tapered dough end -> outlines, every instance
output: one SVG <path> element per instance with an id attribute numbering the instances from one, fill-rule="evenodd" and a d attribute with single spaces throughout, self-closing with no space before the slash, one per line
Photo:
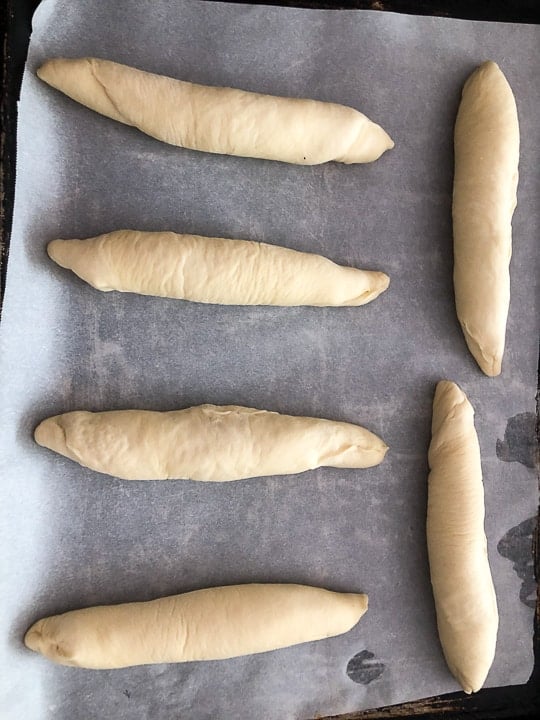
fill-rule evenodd
<path id="1" fill-rule="evenodd" d="M 468 348 L 482 371 L 489 377 L 495 377 L 501 374 L 502 367 L 502 353 L 490 353 L 482 347 L 476 338 L 472 336 L 465 324 L 461 323 L 464 335 Z"/>
<path id="2" fill-rule="evenodd" d="M 432 436 L 435 436 L 439 431 L 441 427 L 451 414 L 455 414 L 457 407 L 464 406 L 473 410 L 465 394 L 457 384 L 448 380 L 442 380 L 437 383 L 433 403 L 432 426 Z"/>
<path id="3" fill-rule="evenodd" d="M 377 446 L 373 450 L 375 460 L 374 465 L 380 464 L 384 459 L 390 447 L 382 440 L 378 438 L 379 442 Z"/>
<path id="4" fill-rule="evenodd" d="M 367 157 L 367 162 L 379 159 L 382 155 L 386 151 L 394 148 L 395 144 L 394 142 L 387 132 L 379 125 L 370 121 L 369 133 L 367 138 L 365 138 L 364 142 L 366 146 L 365 152 Z"/>
<path id="5" fill-rule="evenodd" d="M 448 380 L 442 380 L 437 383 L 435 393 L 434 403 L 438 405 L 443 402 L 447 405 L 456 405 L 466 400 L 465 394 L 456 383 Z"/>
<path id="6" fill-rule="evenodd" d="M 346 633 L 356 626 L 360 620 L 368 610 L 368 595 L 361 593 L 333 593 L 336 604 L 333 609 L 329 608 L 332 612 L 332 620 L 325 634 L 326 637 L 331 637 Z"/>
<path id="7" fill-rule="evenodd" d="M 476 627 L 470 627 L 466 640 L 466 650 L 449 647 L 443 647 L 445 658 L 449 669 L 465 693 L 469 694 L 477 692 L 483 687 L 492 665 L 495 656 L 498 626 L 498 614 L 495 594 L 490 575 L 489 580 L 491 587 L 492 602 L 487 605 L 480 621 L 482 628 Z M 466 606 L 463 613 L 467 612 Z"/>
<path id="8" fill-rule="evenodd" d="M 345 633 L 352 629 L 359 621 L 368 610 L 368 596 L 365 594 L 354 594 L 350 593 L 345 596 L 350 602 L 350 615 L 348 623 L 345 623 L 345 629 L 341 632 Z"/>
<path id="9" fill-rule="evenodd" d="M 358 614 L 358 620 L 367 612 L 369 603 L 369 599 L 367 594 L 362 593 L 355 595 Z"/>
<path id="10" fill-rule="evenodd" d="M 44 634 L 44 626 L 46 619 L 42 618 L 34 623 L 27 631 L 24 637 L 24 643 L 27 648 L 38 653 L 45 654 L 44 649 L 44 643 L 46 643 L 46 638 Z"/>
<path id="11" fill-rule="evenodd" d="M 324 456 L 319 458 L 321 466 L 326 466 L 346 468 L 367 468 L 379 465 L 383 460 L 389 448 L 384 441 L 375 434 L 365 430 L 361 443 L 347 443 L 336 452 Z"/>
<path id="12" fill-rule="evenodd" d="M 122 67 L 108 61 L 104 61 L 96 58 L 54 58 L 45 62 L 37 71 L 37 76 L 46 83 L 74 100 L 99 113 L 123 123 L 131 124 L 122 114 L 116 103 L 112 101 L 104 84 L 100 77 L 100 69 L 104 66 L 111 68 L 113 73 L 122 73 Z"/>
<path id="13" fill-rule="evenodd" d="M 450 671 L 465 693 L 470 694 L 478 692 L 483 687 L 493 662 L 495 654 L 496 634 L 496 630 L 491 651 L 482 657 L 469 658 L 468 662 L 462 657 L 450 659 L 445 652 L 445 656 Z M 458 663 L 461 666 L 457 667 Z"/>
<path id="14" fill-rule="evenodd" d="M 498 65 L 493 61 L 489 60 L 484 62 L 475 69 L 467 79 L 463 86 L 462 97 L 472 93 L 473 98 L 479 91 L 494 90 L 496 87 L 501 98 L 508 100 L 509 98 L 514 106 L 514 112 L 518 112 L 515 109 L 515 101 L 512 89 L 506 77 Z"/>
<path id="15" fill-rule="evenodd" d="M 80 241 L 55 239 L 47 244 L 47 253 L 52 260 L 63 268 L 69 269 L 73 269 L 73 259 L 74 255 L 77 251 L 77 247 L 75 243 L 79 244 Z"/>
<path id="16" fill-rule="evenodd" d="M 106 261 L 93 242 L 76 239 L 56 239 L 48 243 L 47 252 L 50 258 L 61 267 L 71 271 L 91 286 L 106 293 L 114 289 L 104 281 L 103 267 Z"/>
<path id="17" fill-rule="evenodd" d="M 37 444 L 64 456 L 84 466 L 85 464 L 77 454 L 69 445 L 67 441 L 63 415 L 58 415 L 43 420 L 37 427 L 34 432 L 34 438 Z"/>
<path id="18" fill-rule="evenodd" d="M 466 694 L 471 694 L 479 691 L 483 686 L 490 668 L 485 672 L 477 673 L 473 676 L 468 676 L 454 669 L 452 673 Z"/>
<path id="19" fill-rule="evenodd" d="M 380 152 L 379 158 L 385 151 L 395 148 L 395 144 L 393 140 L 390 136 L 381 126 L 377 124 L 372 122 L 373 127 L 372 129 L 372 133 L 374 140 L 374 144 Z"/>
<path id="20" fill-rule="evenodd" d="M 64 455 L 70 457 L 71 455 L 67 447 L 65 433 L 60 421 L 60 416 L 57 416 L 48 418 L 40 423 L 34 431 L 34 438 L 37 444 Z"/>
<path id="21" fill-rule="evenodd" d="M 361 306 L 369 303 L 373 301 L 387 289 L 390 283 L 390 277 L 381 271 L 361 270 L 341 266 L 340 271 L 343 275 L 343 281 L 340 285 L 339 277 L 335 282 L 335 292 L 336 296 L 333 302 L 327 303 L 335 306 Z M 318 306 L 326 306 L 322 301 Z"/>
<path id="22" fill-rule="evenodd" d="M 375 271 L 370 271 L 370 282 L 371 286 L 366 296 L 364 304 L 368 303 L 375 299 L 389 287 L 390 281 L 390 277 L 383 272 Z"/>
<path id="23" fill-rule="evenodd" d="M 36 72 L 39 79 L 73 98 L 73 93 L 77 93 L 77 87 L 90 73 L 91 62 L 89 58 L 72 59 L 64 58 L 54 58 L 46 61 Z"/>
<path id="24" fill-rule="evenodd" d="M 95 287 L 96 285 L 94 278 L 99 276 L 100 257 L 94 252 L 92 252 L 92 247 L 83 241 L 76 239 L 56 239 L 48 243 L 47 248 L 47 253 L 50 259 L 63 268 L 71 271 L 88 283 Z M 103 288 L 99 287 L 98 289 L 108 290 L 110 288 Z"/>
<path id="25" fill-rule="evenodd" d="M 395 143 L 388 133 L 381 128 L 380 129 L 382 130 L 385 146 L 386 144 L 385 150 L 393 149 L 395 147 Z"/>
<path id="26" fill-rule="evenodd" d="M 24 636 L 24 644 L 28 649 L 40 654 L 52 661 L 65 666 L 76 666 L 77 663 L 72 659 L 72 653 L 68 650 L 68 645 L 57 637 L 53 637 L 54 633 L 50 633 L 48 627 L 50 622 L 55 620 L 54 616 L 51 618 L 43 618 L 34 623 L 29 629 Z"/>
<path id="27" fill-rule="evenodd" d="M 42 620 L 38 620 L 37 622 L 32 625 L 26 633 L 24 637 L 24 643 L 27 648 L 35 652 L 41 652 L 41 637 L 42 639 L 41 630 Z"/>
<path id="28" fill-rule="evenodd" d="M 40 66 L 36 72 L 37 76 L 43 81 L 52 86 L 56 76 L 58 67 L 59 59 L 52 59 L 47 61 L 41 66 Z"/>
<path id="29" fill-rule="evenodd" d="M 337 160 L 346 164 L 359 163 L 366 163 L 375 161 L 381 157 L 383 153 L 394 147 L 394 143 L 392 139 L 382 127 L 366 118 L 366 123 L 362 130 L 344 155 Z"/>
<path id="30" fill-rule="evenodd" d="M 471 85 L 479 80 L 493 79 L 498 76 L 507 83 L 506 79 L 498 64 L 493 61 L 489 60 L 483 62 L 469 77 L 465 83 L 463 89 L 464 93 Z"/>

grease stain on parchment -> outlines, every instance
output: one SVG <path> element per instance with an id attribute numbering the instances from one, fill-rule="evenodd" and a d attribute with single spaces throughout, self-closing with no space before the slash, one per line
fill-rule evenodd
<path id="1" fill-rule="evenodd" d="M 385 664 L 375 659 L 374 653 L 367 650 L 363 650 L 355 655 L 348 661 L 346 672 L 349 678 L 354 682 L 359 684 L 368 685 L 382 675 L 385 670 Z"/>
<path id="2" fill-rule="evenodd" d="M 502 537 L 497 546 L 499 554 L 513 563 L 513 568 L 522 582 L 519 593 L 520 601 L 530 608 L 535 609 L 537 589 L 534 574 L 534 564 L 532 548 L 534 534 L 536 527 L 536 517 L 531 517 L 512 528 Z"/>
<path id="3" fill-rule="evenodd" d="M 508 420 L 503 440 L 498 439 L 496 445 L 496 454 L 499 459 L 506 462 L 518 462 L 531 469 L 540 467 L 539 448 L 536 424 L 536 418 L 534 414 L 529 412 L 525 412 L 512 416 Z"/>

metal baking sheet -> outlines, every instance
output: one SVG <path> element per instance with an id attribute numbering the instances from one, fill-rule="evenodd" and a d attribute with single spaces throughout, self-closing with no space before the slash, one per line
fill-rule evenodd
<path id="1" fill-rule="evenodd" d="M 19 110 L 16 203 L 0 338 L 0 473 L 2 480 L 2 712 L 5 719 L 141 718 L 306 718 L 395 703 L 459 689 L 445 666 L 438 641 L 425 546 L 427 454 L 434 384 L 443 377 L 459 382 L 475 407 L 485 475 L 488 545 L 501 616 L 497 654 L 486 685 L 525 683 L 531 671 L 534 586 L 530 540 L 538 501 L 533 446 L 539 305 L 537 240 L 539 233 L 538 27 L 463 21 L 359 11 L 310 10 L 179 0 L 43 1 L 36 14 Z M 357 422 L 380 434 L 391 448 L 383 464 L 370 470 L 321 469 L 296 476 L 256 479 L 220 485 L 189 482 L 125 482 L 94 473 L 34 445 L 31 431 L 46 416 L 73 409 L 178 408 L 205 402 L 231 403 Z M 55 666 L 23 648 L 22 633 L 39 616 L 88 605 L 146 599 L 207 586 L 251 582 L 296 582 L 370 594 L 370 610 L 357 626 L 345 636 L 280 651 L 222 662 L 142 667 L 117 671 L 89 671 Z M 57 56 L 99 56 L 191 81 L 340 102 L 360 109 L 390 132 L 397 146 L 371 165 L 304 167 L 198 153 L 171 147 L 83 108 L 40 82 L 34 72 L 44 59 Z M 324 254 L 339 263 L 384 270 L 392 277 L 389 290 L 367 307 L 330 309 L 221 307 L 96 291 L 48 260 L 44 246 L 54 237 L 85 237 L 123 227 L 248 238 Z M 518 206 L 514 218 L 511 303 L 503 375 L 497 379 L 484 378 L 467 351 L 453 307 L 451 213 L 453 124 L 464 79 L 487 57 L 499 63 L 516 94 L 522 137 Z"/>

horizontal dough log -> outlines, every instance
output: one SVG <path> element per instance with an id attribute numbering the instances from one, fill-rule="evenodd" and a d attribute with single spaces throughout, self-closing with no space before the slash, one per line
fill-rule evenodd
<path id="1" fill-rule="evenodd" d="M 388 287 L 389 279 L 385 273 L 340 266 L 321 256 L 257 242 L 176 234 L 171 232 L 145 232 L 122 230 L 83 240 L 52 240 L 47 249 L 50 257 L 61 266 L 69 269 L 98 290 L 130 292 L 209 303 L 245 305 L 276 305 L 355 306 L 370 302 Z"/>
<path id="2" fill-rule="evenodd" d="M 393 147 L 394 143 L 384 130 L 357 110 L 338 104 L 307 99 L 277 97 L 230 88 L 205 86 L 150 73 L 109 61 L 93 58 L 70 59 L 56 58 L 45 62 L 36 73 L 42 80 L 84 105 L 108 117 L 139 129 L 149 135 L 172 145 L 208 152 L 274 160 L 306 165 L 315 165 L 330 161 L 357 163 L 374 161 L 386 150 Z"/>
<path id="3" fill-rule="evenodd" d="M 203 405 L 177 411 L 157 412 L 138 410 L 113 411 L 96 413 L 81 411 L 71 412 L 46 419 L 35 430 L 35 442 L 94 470 L 128 480 L 185 479 L 208 481 L 228 481 L 261 476 L 294 474 L 322 466 L 345 468 L 365 468 L 380 464 L 388 448 L 381 439 L 361 426 L 311 417 L 298 417 L 238 406 Z"/>
<path id="4" fill-rule="evenodd" d="M 249 584 L 206 589 L 150 601 L 86 608 L 38 620 L 26 633 L 24 640 L 27 647 L 62 665 L 96 669 L 112 669 L 138 665 L 223 659 L 274 650 L 297 644 L 326 638 L 345 633 L 353 627 L 367 610 L 368 598 L 363 594 L 338 593 L 318 588 L 288 584 Z"/>
<path id="5" fill-rule="evenodd" d="M 494 62 L 485 62 L 473 73 L 465 84 L 455 126 L 455 171 L 453 201 L 454 265 L 454 282 L 457 314 L 468 346 L 483 372 L 489 376 L 500 375 L 505 342 L 506 326 L 510 297 L 510 283 L 509 266 L 512 250 L 512 218 L 517 199 L 519 148 L 519 127 L 515 99 L 506 78 Z"/>
<path id="6" fill-rule="evenodd" d="M 430 470 L 428 488 L 427 537 L 431 579 L 436 607 L 439 636 L 448 666 L 466 693 L 476 692 L 482 687 L 494 658 L 498 626 L 497 603 L 487 553 L 487 542 L 484 530 L 484 493 L 479 444 L 474 425 L 474 411 L 465 394 L 453 382 L 443 381 L 437 384 L 433 407 L 432 436 L 429 452 Z"/>

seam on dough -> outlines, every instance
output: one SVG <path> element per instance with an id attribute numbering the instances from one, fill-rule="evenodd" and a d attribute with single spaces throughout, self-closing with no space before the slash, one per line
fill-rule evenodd
<path id="1" fill-rule="evenodd" d="M 351 451 L 356 451 L 361 457 L 366 451 L 368 452 L 374 448 L 364 447 L 359 444 L 345 443 L 333 451 L 329 451 L 319 456 L 319 466 L 325 466 L 327 462 L 338 461 L 342 461 L 344 456 Z"/>
<path id="2" fill-rule="evenodd" d="M 91 469 L 95 469 L 89 465 L 81 459 L 79 452 L 68 442 L 67 434 L 65 429 L 59 421 L 58 425 L 62 431 L 63 436 L 66 449 L 74 456 L 76 462 L 80 463 L 84 467 Z M 104 472 L 104 471 L 96 469 L 97 472 Z"/>
<path id="3" fill-rule="evenodd" d="M 81 459 L 80 455 L 75 448 L 71 446 L 67 439 L 67 436 L 64 428 L 60 425 L 64 437 L 64 441 L 66 449 L 72 454 L 76 461 L 80 463 L 84 467 L 90 468 L 89 467 L 86 462 Z M 101 472 L 98 469 L 97 472 Z M 74 458 L 69 458 L 72 459 Z"/>
<path id="4" fill-rule="evenodd" d="M 468 402 L 465 396 L 458 402 L 453 403 L 439 423 L 436 429 L 432 433 L 431 445 L 435 445 L 434 449 L 439 449 L 449 444 L 450 440 L 444 437 L 438 440 L 438 437 L 449 422 L 455 420 L 457 410 L 463 406 L 467 407 Z M 436 444 L 433 440 L 437 440 Z"/>
<path id="5" fill-rule="evenodd" d="M 358 111 L 357 112 L 363 117 L 359 118 L 355 116 L 354 120 L 355 132 L 349 144 L 344 151 L 338 156 L 332 159 L 336 162 L 341 162 L 346 164 L 349 162 L 347 158 L 353 147 L 357 144 L 360 139 L 360 137 L 365 131 L 365 124 L 364 120 L 367 120 L 368 118 Z"/>
<path id="6" fill-rule="evenodd" d="M 497 363 L 495 355 L 487 355 L 479 341 L 470 330 L 466 321 L 461 321 L 462 328 L 466 338 L 467 344 L 471 343 L 475 349 L 482 358 L 489 369 L 493 372 L 495 371 Z M 469 346 L 469 348 L 474 357 L 476 355 Z"/>
<path id="7" fill-rule="evenodd" d="M 99 78 L 96 73 L 93 61 L 90 59 L 89 63 L 91 75 L 101 88 L 114 109 L 118 114 L 122 120 L 125 124 L 136 127 L 131 121 L 126 118 L 124 114 L 119 108 L 109 93 L 105 85 Z"/>

